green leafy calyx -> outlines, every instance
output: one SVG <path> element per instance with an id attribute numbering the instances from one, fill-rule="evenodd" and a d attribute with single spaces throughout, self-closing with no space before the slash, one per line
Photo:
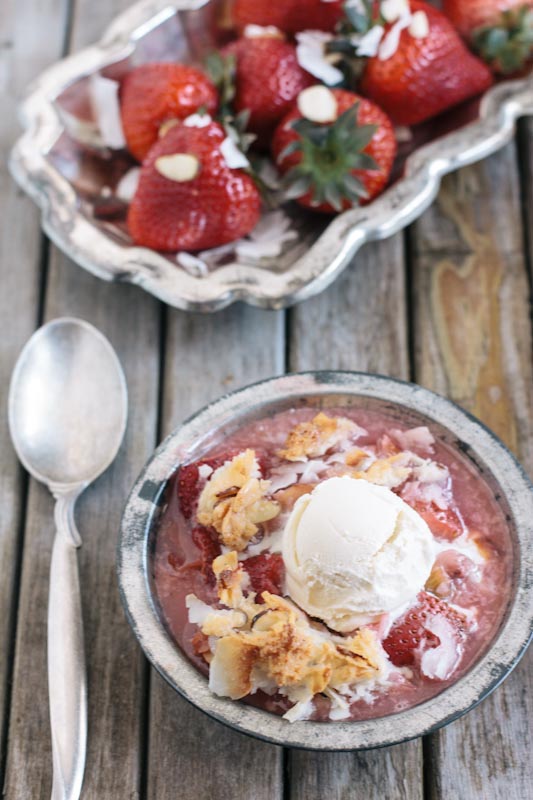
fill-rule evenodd
<path id="1" fill-rule="evenodd" d="M 503 12 L 499 21 L 496 25 L 487 26 L 479 28 L 473 33 L 473 45 L 483 59 L 494 69 L 503 74 L 511 74 L 521 69 L 533 55 L 533 8 L 525 5 L 517 9 L 513 9 Z"/>
<path id="2" fill-rule="evenodd" d="M 301 153 L 301 161 L 286 173 L 284 180 L 285 195 L 290 198 L 297 198 L 310 193 L 313 205 L 318 206 L 326 202 L 339 212 L 347 202 L 354 206 L 368 196 L 363 183 L 352 173 L 356 170 L 378 170 L 379 166 L 373 158 L 364 151 L 378 129 L 378 125 L 358 125 L 357 120 L 360 103 L 356 103 L 330 124 L 316 124 L 304 118 L 298 118 L 291 126 L 299 136 L 280 153 L 278 162 L 282 162 L 289 154 Z"/>

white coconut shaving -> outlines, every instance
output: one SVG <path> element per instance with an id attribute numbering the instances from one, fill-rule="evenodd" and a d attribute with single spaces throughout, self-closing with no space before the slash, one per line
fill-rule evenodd
<path id="1" fill-rule="evenodd" d="M 97 124 L 104 144 L 113 149 L 121 149 L 127 146 L 122 126 L 119 99 L 119 90 L 120 86 L 118 82 L 104 77 L 96 72 L 89 78 L 89 97 L 93 115 Z"/>
<path id="2" fill-rule="evenodd" d="M 297 45 L 296 50 L 297 60 L 301 67 L 312 75 L 328 85 L 334 85 L 340 83 L 343 79 L 343 73 L 331 63 L 326 53 L 326 44 L 333 39 L 332 35 L 321 31 L 304 31 L 296 34 Z"/>
<path id="3" fill-rule="evenodd" d="M 230 136 L 227 136 L 220 145 L 220 150 L 228 167 L 232 169 L 246 168 L 250 166 L 250 162 L 244 153 L 238 147 L 234 141 Z"/>
<path id="4" fill-rule="evenodd" d="M 185 251 L 181 251 L 177 253 L 176 258 L 177 263 L 185 269 L 191 276 L 198 278 L 202 278 L 207 276 L 209 271 L 208 266 L 204 260 Z"/>
<path id="5" fill-rule="evenodd" d="M 187 127 L 203 128 L 208 126 L 212 121 L 212 117 L 208 114 L 200 114 L 196 113 L 189 116 L 183 121 L 183 125 Z"/>
<path id="6" fill-rule="evenodd" d="M 449 622 L 441 616 L 434 616 L 427 619 L 425 628 L 439 638 L 440 643 L 437 647 L 428 649 L 423 654 L 421 660 L 421 672 L 427 677 L 431 679 L 445 680 L 451 675 L 458 665 L 463 651 L 458 647 L 455 633 Z"/>
<path id="7" fill-rule="evenodd" d="M 278 256 L 282 253 L 284 244 L 297 238 L 297 232 L 290 229 L 291 219 L 281 210 L 276 210 L 263 215 L 259 222 L 246 238 L 237 242 L 235 246 L 235 250 L 239 258 L 248 259 L 273 258 Z"/>
<path id="8" fill-rule="evenodd" d="M 137 190 L 141 171 L 139 167 L 133 167 L 124 174 L 118 183 L 115 190 L 115 195 L 120 199 L 127 203 L 131 202 Z"/>

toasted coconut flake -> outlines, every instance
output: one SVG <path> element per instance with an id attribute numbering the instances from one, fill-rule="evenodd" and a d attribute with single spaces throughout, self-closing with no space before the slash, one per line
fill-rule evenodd
<path id="1" fill-rule="evenodd" d="M 283 458 L 289 461 L 305 461 L 309 458 L 319 457 L 340 444 L 361 434 L 363 430 L 349 419 L 338 417 L 329 417 L 321 411 L 313 420 L 299 424 L 289 432 L 284 448 L 277 453 Z"/>
<path id="2" fill-rule="evenodd" d="M 334 642 L 331 636 L 313 630 L 300 610 L 286 599 L 264 592 L 262 596 L 264 605 L 253 605 L 253 610 L 258 610 L 253 618 L 249 629 L 233 632 L 217 640 L 212 666 L 214 670 L 210 683 L 212 690 L 219 694 L 235 698 L 242 697 L 258 687 L 254 685 L 252 675 L 261 676 L 261 684 L 274 685 L 293 700 L 308 700 L 328 687 L 333 688 L 377 676 L 383 668 L 383 661 L 375 633 L 365 628 L 350 639 Z"/>
<path id="3" fill-rule="evenodd" d="M 409 463 L 409 454 L 403 453 L 399 453 L 388 458 L 378 459 L 372 463 L 368 469 L 364 471 L 357 472 L 354 477 L 366 480 L 375 484 L 385 486 L 391 489 L 398 487 L 410 477 L 412 473 L 412 469 Z"/>
<path id="4" fill-rule="evenodd" d="M 223 544 L 238 551 L 243 550 L 259 529 L 258 525 L 275 517 L 279 512 L 279 506 L 276 502 L 266 499 L 265 495 L 269 492 L 270 482 L 259 478 L 259 467 L 253 450 L 248 449 L 217 469 L 208 480 L 199 498 L 197 519 L 200 524 L 215 528 Z"/>

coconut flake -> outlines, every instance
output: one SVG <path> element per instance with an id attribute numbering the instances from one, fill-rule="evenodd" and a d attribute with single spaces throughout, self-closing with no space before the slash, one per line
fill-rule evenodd
<path id="1" fill-rule="evenodd" d="M 199 477 L 205 480 L 212 474 L 213 470 L 213 468 L 207 464 L 202 464 L 198 469 L 198 471 Z"/>
<path id="2" fill-rule="evenodd" d="M 176 258 L 177 263 L 185 269 L 190 274 L 194 277 L 206 277 L 208 274 L 208 264 L 200 258 L 185 251 L 181 251 L 177 253 Z"/>
<path id="3" fill-rule="evenodd" d="M 350 37 L 350 41 L 356 48 L 356 55 L 363 57 L 375 57 L 378 53 L 379 47 L 385 32 L 384 26 L 376 25 L 371 27 L 367 33 L 363 35 L 354 35 Z"/>
<path id="4" fill-rule="evenodd" d="M 286 242 L 297 238 L 297 232 L 290 229 L 291 220 L 281 209 L 265 214 L 246 238 L 236 243 L 235 250 L 238 256 L 242 258 L 272 258 L 280 255 Z"/>
<path id="5" fill-rule="evenodd" d="M 299 701 L 283 715 L 283 719 L 293 722 L 305 720 L 310 718 L 314 712 L 314 705 L 312 699 L 308 699 Z"/>
<path id="6" fill-rule="evenodd" d="M 384 0 L 381 3 L 380 10 L 382 17 L 388 22 L 395 22 L 403 17 L 410 16 L 410 8 L 408 0 Z"/>
<path id="7" fill-rule="evenodd" d="M 104 77 L 97 73 L 92 75 L 89 80 L 89 97 L 93 113 L 99 128 L 103 142 L 107 146 L 114 149 L 120 149 L 125 147 L 126 143 L 121 120 L 119 100 L 119 90 L 120 86 L 118 82 Z"/>
<path id="8" fill-rule="evenodd" d="M 378 52 L 378 58 L 381 60 L 387 60 L 393 56 L 397 51 L 400 42 L 401 32 L 410 25 L 411 15 L 409 11 L 405 15 L 399 18 L 390 29 L 383 39 Z"/>
<path id="9" fill-rule="evenodd" d="M 398 443 L 402 450 L 419 450 L 423 452 L 432 452 L 435 439 L 427 426 L 420 426 L 404 431 L 395 428 L 389 432 L 392 438 Z"/>
<path id="10" fill-rule="evenodd" d="M 395 126 L 394 130 L 395 138 L 398 143 L 407 143 L 412 141 L 413 137 L 412 131 L 409 127 L 405 126 Z"/>
<path id="11" fill-rule="evenodd" d="M 208 126 L 212 121 L 212 117 L 208 114 L 202 114 L 196 113 L 191 115 L 184 119 L 183 125 L 187 127 L 203 128 Z"/>
<path id="12" fill-rule="evenodd" d="M 427 15 L 423 10 L 419 10 L 412 15 L 411 22 L 409 26 L 409 33 L 415 38 L 424 38 L 428 36 L 429 32 L 429 21 Z"/>
<path id="13" fill-rule="evenodd" d="M 205 622 L 206 618 L 212 614 L 216 613 L 215 609 L 199 599 L 193 594 L 188 594 L 185 599 L 185 603 L 188 610 L 188 617 L 190 622 L 201 626 Z"/>
<path id="14" fill-rule="evenodd" d="M 232 169 L 246 168 L 250 166 L 250 162 L 243 152 L 239 149 L 233 139 L 228 135 L 221 144 L 220 149 L 227 166 Z"/>
<path id="15" fill-rule="evenodd" d="M 137 190 L 141 171 L 139 167 L 133 167 L 125 173 L 117 184 L 115 191 L 115 195 L 120 199 L 128 203 L 132 200 Z"/>
<path id="16" fill-rule="evenodd" d="M 245 38 L 274 38 L 285 39 L 284 33 L 278 28 L 272 25 L 262 26 L 255 24 L 247 24 L 244 29 L 243 34 Z"/>
<path id="17" fill-rule="evenodd" d="M 334 85 L 340 83 L 343 79 L 343 73 L 329 62 L 326 52 L 326 44 L 333 39 L 332 35 L 321 31 L 304 31 L 296 34 L 297 45 L 296 49 L 297 59 L 301 67 L 312 75 L 328 85 Z"/>
<path id="18" fill-rule="evenodd" d="M 428 649 L 422 654 L 421 663 L 421 670 L 424 675 L 431 679 L 445 680 L 453 673 L 459 662 L 463 651 L 458 646 L 455 633 L 449 622 L 441 616 L 435 616 L 427 618 L 425 628 L 439 638 L 440 644 L 434 648 Z"/>

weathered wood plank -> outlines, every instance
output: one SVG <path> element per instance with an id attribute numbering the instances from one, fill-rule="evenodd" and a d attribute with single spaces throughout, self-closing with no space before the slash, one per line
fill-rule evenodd
<path id="1" fill-rule="evenodd" d="M 3 232 L 0 238 L 0 313 L 3 329 L 0 349 L 0 527 L 0 654 L 0 787 L 2 783 L 2 770 L 4 757 L 2 735 L 9 693 L 7 683 L 11 662 L 19 560 L 19 542 L 24 515 L 23 502 L 26 483 L 11 445 L 5 411 L 10 376 L 16 359 L 23 345 L 34 329 L 38 315 L 40 268 L 42 243 L 38 213 L 31 201 L 18 190 L 7 170 L 8 153 L 20 131 L 16 117 L 16 108 L 21 93 L 30 80 L 61 53 L 65 15 L 64 4 L 58 0 L 24 0 L 20 2 L 7 0 L 2 4 L 0 32 L 0 94 L 2 110 L 2 122 L 0 126 L 0 218 Z M 28 19 L 32 20 L 31 26 L 26 25 Z"/>
<path id="2" fill-rule="evenodd" d="M 52 248 L 45 308 L 46 319 L 70 313 L 90 320 L 106 334 L 115 347 L 125 370 L 129 392 L 129 423 L 125 442 L 114 465 L 80 500 L 78 510 L 79 525 L 84 543 L 80 553 L 80 565 L 89 680 L 89 741 L 83 798 L 134 798 L 139 792 L 145 673 L 144 660 L 125 619 L 119 600 L 115 571 L 115 553 L 121 512 L 132 483 L 155 443 L 157 426 L 160 305 L 134 287 L 107 284 L 90 276 Z M 26 526 L 8 759 L 7 794 L 8 798 L 49 797 L 51 782 L 51 765 L 46 682 L 46 613 L 49 560 L 53 534 L 52 501 L 44 490 L 32 482 L 30 488 Z M 73 46 L 77 48 L 101 33 L 102 28 L 127 2 L 111 2 L 102 7 L 97 24 L 93 22 L 93 3 L 83 0 L 77 6 L 72 34 Z"/>
<path id="3" fill-rule="evenodd" d="M 289 365 L 292 370 L 323 369 L 348 369 L 383 373 L 404 379 L 408 377 L 408 364 L 405 283 L 402 238 L 398 236 L 386 242 L 366 247 L 356 258 L 354 264 L 337 283 L 320 296 L 296 308 L 291 312 Z M 289 764 L 291 800 L 320 800 L 325 797 L 339 800 L 357 796 L 366 800 L 420 800 L 423 794 L 421 741 L 370 752 L 330 754 L 292 751 Z"/>
<path id="4" fill-rule="evenodd" d="M 152 670 L 147 787 L 147 797 L 154 800 L 174 800 L 177 792 L 182 800 L 230 797 L 234 800 L 275 800 L 283 796 L 282 754 L 280 749 L 234 732 L 205 716 L 177 695 Z M 266 312 L 242 306 L 235 307 L 211 316 L 190 315 L 169 311 L 165 371 L 163 414 L 163 433 L 167 433 L 184 418 L 207 402 L 232 389 L 281 372 L 283 368 L 283 314 Z"/>
<path id="5" fill-rule="evenodd" d="M 417 223 L 413 237 L 417 382 L 448 395 L 481 418 L 517 453 L 530 472 L 533 467 L 533 414 L 529 290 L 524 260 L 518 177 L 514 145 L 500 154 L 445 180 L 437 205 Z M 533 660 L 531 652 L 501 688 L 467 716 L 429 738 L 432 757 L 427 782 L 431 800 L 500 799 L 517 800 L 532 796 L 533 777 L 531 717 L 533 713 Z"/>

